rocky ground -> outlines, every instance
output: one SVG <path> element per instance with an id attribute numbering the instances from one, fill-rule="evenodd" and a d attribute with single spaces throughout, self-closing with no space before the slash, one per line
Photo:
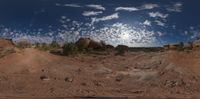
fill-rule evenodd
<path id="1" fill-rule="evenodd" d="M 102 97 L 106 98 L 110 97 L 121 98 L 155 98 L 199 98 L 200 88 L 200 51 L 180 51 L 148 52 L 129 52 L 122 56 L 118 55 L 116 56 L 114 51 L 106 52 L 98 52 L 91 54 L 81 54 L 75 57 L 69 56 L 63 56 L 51 54 L 47 52 L 38 50 L 33 48 L 18 49 L 13 46 L 7 46 L 12 44 L 8 42 L 4 42 L 0 48 L 0 90 L 0 99 L 54 99 L 77 98 Z"/>

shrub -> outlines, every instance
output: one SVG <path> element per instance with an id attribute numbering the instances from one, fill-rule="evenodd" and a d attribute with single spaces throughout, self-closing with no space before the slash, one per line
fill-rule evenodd
<path id="1" fill-rule="evenodd" d="M 44 43 L 43 42 L 40 46 L 39 44 L 39 48 L 38 46 L 39 50 L 48 51 L 50 50 L 50 48 L 48 44 Z"/>
<path id="2" fill-rule="evenodd" d="M 17 42 L 16 46 L 19 48 L 24 48 L 22 49 L 26 48 L 30 48 L 31 47 L 31 43 L 26 40 L 22 40 L 18 42 Z"/>
<path id="3" fill-rule="evenodd" d="M 126 51 L 123 49 L 117 49 L 117 51 L 116 55 L 124 55 Z"/>
<path id="4" fill-rule="evenodd" d="M 35 48 L 39 48 L 40 47 L 40 43 L 36 42 L 38 43 L 35 43 Z"/>
<path id="5" fill-rule="evenodd" d="M 177 46 L 177 51 L 184 51 L 184 43 L 182 42 L 181 41 L 178 47 Z"/>
<path id="6" fill-rule="evenodd" d="M 129 47 L 125 45 L 118 45 L 116 48 L 117 53 L 115 54 L 118 55 L 123 55 L 127 52 L 128 52 Z"/>
<path id="7" fill-rule="evenodd" d="M 55 49 L 61 48 L 60 47 L 60 45 L 55 41 L 54 41 L 50 44 L 50 48 Z"/>
<path id="8" fill-rule="evenodd" d="M 65 45 L 64 43 L 63 50 L 63 55 L 68 55 L 66 56 L 71 55 L 77 55 L 79 51 L 79 50 L 75 43 L 66 43 Z"/>

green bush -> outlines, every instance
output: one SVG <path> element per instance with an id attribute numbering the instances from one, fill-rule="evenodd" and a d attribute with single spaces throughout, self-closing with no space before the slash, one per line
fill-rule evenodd
<path id="1" fill-rule="evenodd" d="M 126 55 L 124 54 L 128 51 L 129 47 L 125 45 L 119 45 L 114 49 L 117 51 L 116 55 Z"/>
<path id="2" fill-rule="evenodd" d="M 55 41 L 54 41 L 50 44 L 50 48 L 55 49 L 61 48 L 60 47 L 60 45 Z"/>
<path id="3" fill-rule="evenodd" d="M 73 55 L 77 55 L 79 52 L 79 50 L 75 43 L 66 43 L 65 45 L 64 43 L 63 50 L 63 55 L 68 55 L 66 56 Z"/>
<path id="4" fill-rule="evenodd" d="M 123 49 L 117 49 L 117 51 L 116 55 L 123 55 L 127 52 Z"/>

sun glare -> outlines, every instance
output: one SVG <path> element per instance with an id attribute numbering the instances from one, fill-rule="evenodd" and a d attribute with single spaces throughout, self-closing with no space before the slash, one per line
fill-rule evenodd
<path id="1" fill-rule="evenodd" d="M 120 39 L 124 40 L 128 40 L 130 36 L 127 32 L 125 32 L 119 36 L 122 38 Z"/>

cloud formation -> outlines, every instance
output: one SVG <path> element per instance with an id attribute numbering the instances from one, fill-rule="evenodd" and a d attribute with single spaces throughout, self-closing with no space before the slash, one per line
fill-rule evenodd
<path id="1" fill-rule="evenodd" d="M 157 25 L 161 26 L 165 26 L 165 23 L 162 22 L 158 20 L 154 21 L 158 24 Z"/>
<path id="2" fill-rule="evenodd" d="M 155 33 L 154 31 L 149 31 L 143 28 L 140 28 L 132 26 L 127 24 L 119 23 L 118 22 L 113 24 L 96 30 L 92 31 L 89 32 L 90 37 L 97 40 L 102 40 L 109 44 L 116 46 L 119 44 L 127 45 L 133 47 L 137 47 L 152 46 L 156 46 L 160 45 L 158 41 L 156 40 Z"/>
<path id="3" fill-rule="evenodd" d="M 106 10 L 106 8 L 101 5 L 93 4 L 89 4 L 91 5 L 86 5 L 86 7 L 95 8 L 93 9 L 102 10 Z"/>
<path id="4" fill-rule="evenodd" d="M 150 4 L 146 4 L 142 5 L 141 9 L 153 9 L 160 6 L 157 5 L 159 4 L 155 4 L 149 3 Z"/>
<path id="5" fill-rule="evenodd" d="M 167 7 L 167 10 L 170 12 L 182 12 L 182 8 L 183 4 L 180 2 L 178 2 L 176 3 L 171 6 Z"/>
<path id="6" fill-rule="evenodd" d="M 160 7 L 156 4 L 148 3 L 150 4 L 145 4 L 140 7 L 122 7 L 124 6 L 115 8 L 115 11 L 127 11 L 131 12 L 135 11 L 144 10 L 155 9 L 153 8 Z"/>
<path id="7" fill-rule="evenodd" d="M 114 9 L 116 10 L 114 11 L 127 11 L 131 12 L 134 11 L 138 11 L 139 9 L 135 7 L 118 7 Z"/>
<path id="8" fill-rule="evenodd" d="M 166 18 L 170 15 L 169 14 L 165 14 L 158 12 L 150 12 L 149 15 L 150 17 L 157 18 L 155 17 L 165 19 Z"/>
<path id="9" fill-rule="evenodd" d="M 146 20 L 142 23 L 147 26 L 151 26 L 151 21 L 147 20 Z"/>
<path id="10" fill-rule="evenodd" d="M 114 14 L 107 16 L 105 16 L 101 18 L 92 18 L 92 23 L 103 21 L 111 20 L 114 19 L 118 19 L 119 18 L 119 14 L 118 13 L 114 13 Z"/>
<path id="11" fill-rule="evenodd" d="M 104 13 L 101 11 L 85 11 L 81 14 L 84 16 L 94 16 Z"/>
<path id="12" fill-rule="evenodd" d="M 77 4 L 66 4 L 63 6 L 68 7 L 74 7 L 76 8 L 83 7 Z"/>

